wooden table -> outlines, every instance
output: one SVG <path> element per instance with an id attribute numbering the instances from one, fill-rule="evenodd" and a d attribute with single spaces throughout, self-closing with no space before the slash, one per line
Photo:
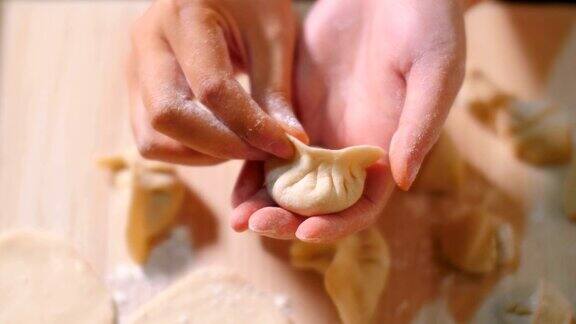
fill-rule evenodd
<path id="1" fill-rule="evenodd" d="M 97 156 L 121 151 L 132 143 L 128 117 L 127 93 L 123 77 L 123 63 L 127 50 L 129 25 L 149 4 L 145 1 L 11 1 L 1 3 L 0 78 L 0 230 L 23 227 L 42 229 L 57 233 L 70 240 L 100 274 L 104 275 L 128 260 L 124 250 L 123 232 L 118 229 L 125 219 L 112 203 L 113 194 L 104 172 L 96 167 L 94 161 Z M 217 264 L 234 269 L 263 290 L 288 295 L 295 323 L 337 323 L 337 317 L 316 276 L 296 271 L 287 266 L 285 259 L 269 250 L 282 250 L 282 243 L 262 240 L 255 235 L 234 233 L 227 225 L 230 208 L 229 196 L 239 167 L 238 161 L 209 168 L 180 168 L 181 173 L 200 203 L 206 206 L 194 233 L 196 248 L 196 265 Z M 501 8 L 488 6 L 470 17 L 472 47 L 485 37 L 476 33 L 484 17 L 501 14 Z M 476 159 L 478 168 L 488 170 L 488 178 L 501 179 L 501 174 L 517 167 L 513 162 L 507 167 L 494 170 L 478 150 L 468 150 L 466 154 Z M 524 168 L 516 171 L 518 180 L 527 177 L 546 183 L 552 188 L 558 187 L 558 179 L 548 172 Z M 569 261 L 561 268 L 554 268 L 552 277 L 563 281 L 576 272 L 575 261 Z M 553 203 L 558 224 L 553 226 L 565 228 L 562 238 L 575 236 L 576 226 L 569 228 Z M 572 251 L 550 247 L 541 252 L 576 259 Z M 523 197 L 531 196 L 534 192 L 515 191 L 525 183 L 519 182 L 506 189 Z M 506 153 L 495 154 L 502 162 L 512 160 Z M 527 245 L 531 249 L 541 249 L 535 241 Z M 466 148 L 466 136 L 461 136 L 460 145 Z M 538 270 L 532 268 L 529 272 L 540 277 Z M 464 124 L 456 122 L 455 131 Z M 570 296 L 576 301 L 576 292 Z"/>
<path id="2" fill-rule="evenodd" d="M 124 217 L 112 204 L 114 191 L 110 187 L 106 172 L 97 168 L 95 157 L 121 151 L 132 144 L 128 115 L 128 103 L 123 64 L 129 43 L 129 28 L 131 23 L 149 4 L 143 1 L 66 1 L 32 2 L 8 1 L 2 5 L 2 83 L 0 121 L 0 205 L 5 206 L 0 213 L 0 229 L 23 227 L 42 229 L 57 233 L 70 240 L 102 276 L 128 260 L 124 251 L 124 235 L 119 229 Z M 335 323 L 336 316 L 318 281 L 311 275 L 295 272 L 284 261 L 265 251 L 256 235 L 234 233 L 228 226 L 231 190 L 240 165 L 237 161 L 210 168 L 187 168 L 181 170 L 190 187 L 208 207 L 215 223 L 217 239 L 197 250 L 196 264 L 218 264 L 234 269 L 263 290 L 278 293 L 290 292 L 299 323 Z M 211 231 L 210 226 L 199 230 Z"/>

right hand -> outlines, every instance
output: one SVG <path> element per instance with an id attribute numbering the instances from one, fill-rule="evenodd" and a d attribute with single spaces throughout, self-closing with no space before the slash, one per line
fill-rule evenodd
<path id="1" fill-rule="evenodd" d="M 132 33 L 133 49 L 129 65 L 129 81 L 133 129 L 140 152 L 144 157 L 174 163 L 192 165 L 213 164 L 229 159 L 263 160 L 270 154 L 288 159 L 293 153 L 293 147 L 286 137 L 287 132 L 307 142 L 307 136 L 294 114 L 291 102 L 291 77 L 295 36 L 295 23 L 290 0 L 157 0 L 136 23 Z M 233 76 L 237 70 L 248 72 L 251 86 L 250 96 Z"/>

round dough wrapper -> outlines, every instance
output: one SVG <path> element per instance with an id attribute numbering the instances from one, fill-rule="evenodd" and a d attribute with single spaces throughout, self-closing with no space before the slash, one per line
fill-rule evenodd
<path id="1" fill-rule="evenodd" d="M 65 242 L 47 234 L 35 232 L 17 231 L 0 235 L 0 323 L 37 324 L 112 324 L 115 320 L 115 310 L 111 299 L 106 289 L 86 262 Z"/>
<path id="2" fill-rule="evenodd" d="M 270 295 L 259 291 L 238 276 L 222 269 L 210 268 L 195 271 L 178 281 L 140 309 L 128 320 L 128 324 L 155 324 L 159 323 L 168 324 L 204 324 L 208 323 L 229 324 L 286 324 L 291 322 L 274 303 Z"/>

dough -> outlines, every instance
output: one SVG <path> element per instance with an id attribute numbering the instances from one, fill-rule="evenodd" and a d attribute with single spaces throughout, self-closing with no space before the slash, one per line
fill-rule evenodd
<path id="1" fill-rule="evenodd" d="M 505 109 L 514 98 L 510 95 L 502 90 L 479 70 L 472 70 L 467 72 L 461 91 L 461 95 L 465 98 L 468 104 L 470 111 L 475 117 L 479 121 L 493 130 L 497 112 L 503 109 Z"/>
<path id="2" fill-rule="evenodd" d="M 49 235 L 35 232 L 16 231 L 0 235 L 0 323 L 29 324 L 114 324 L 115 313 L 113 304 L 106 289 L 86 262 L 69 246 L 63 241 Z"/>
<path id="3" fill-rule="evenodd" d="M 147 261 L 154 243 L 168 232 L 174 225 L 184 199 L 185 191 L 185 186 L 178 178 L 173 166 L 166 163 L 146 160 L 140 157 L 136 150 L 132 150 L 122 155 L 103 159 L 100 160 L 100 165 L 109 169 L 114 173 L 115 181 L 117 187 L 130 189 L 130 199 L 128 215 L 127 234 L 128 245 L 131 257 L 138 263 L 143 263 Z"/>
<path id="4" fill-rule="evenodd" d="M 481 122 L 509 144 L 515 155 L 520 159 L 533 165 L 542 166 L 568 163 L 572 153 L 572 128 L 569 119 L 556 104 L 548 101 L 524 101 L 505 93 L 490 81 L 486 76 L 479 72 L 474 71 L 467 74 L 461 93 L 471 113 Z"/>
<path id="5" fill-rule="evenodd" d="M 541 280 L 538 284 L 535 292 L 528 298 L 524 301 L 513 303 L 506 308 L 503 315 L 503 322 L 508 324 L 572 324 L 574 320 L 574 316 L 571 303 L 566 298 L 555 286 L 548 282 Z"/>
<path id="6" fill-rule="evenodd" d="M 464 212 L 453 217 L 442 224 L 439 230 L 439 244 L 441 253 L 445 260 L 460 270 L 475 274 L 485 274 L 493 271 L 500 265 L 508 265 L 516 260 L 517 250 L 513 228 L 490 213 L 480 208 L 476 208 Z"/>
<path id="7" fill-rule="evenodd" d="M 389 267 L 389 254 L 387 245 L 378 230 L 371 228 L 352 235 L 333 245 L 325 244 L 314 244 L 297 241 L 291 246 L 291 262 L 293 266 L 304 269 L 312 269 L 324 275 L 324 283 L 326 291 L 336 306 L 340 317 L 344 324 L 365 324 L 370 322 L 385 286 Z"/>
<path id="8" fill-rule="evenodd" d="M 236 275 L 222 269 L 210 268 L 194 271 L 168 288 L 151 301 L 143 306 L 127 321 L 131 324 L 217 324 L 277 324 L 290 323 L 290 321 L 273 302 L 271 297 L 257 290 Z"/>
<path id="9" fill-rule="evenodd" d="M 383 156 L 383 150 L 379 147 L 363 145 L 350 147 L 339 150 L 331 150 L 307 146 L 293 137 L 289 137 L 295 147 L 296 153 L 293 160 L 271 159 L 266 164 L 266 184 L 268 192 L 277 204 L 286 209 L 301 215 L 306 216 L 335 213 L 343 210 L 353 205 L 362 196 L 366 174 L 365 169 Z"/>
<path id="10" fill-rule="evenodd" d="M 531 164 L 541 166 L 569 163 L 572 153 L 572 127 L 567 116 L 560 111 L 559 107 L 549 102 L 526 102 L 514 99 L 505 110 L 501 110 L 496 114 L 495 127 L 499 136 L 508 140 L 516 156 L 520 159 Z"/>
<path id="11" fill-rule="evenodd" d="M 413 186 L 414 190 L 419 191 L 435 193 L 448 193 L 453 192 L 462 186 L 466 178 L 466 163 L 459 153 L 451 139 L 446 133 L 442 133 L 431 151 L 426 158 L 418 175 Z"/>

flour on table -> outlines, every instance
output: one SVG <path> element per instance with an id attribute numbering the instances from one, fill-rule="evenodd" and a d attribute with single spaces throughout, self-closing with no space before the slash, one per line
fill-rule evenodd
<path id="1" fill-rule="evenodd" d="M 193 255 L 190 242 L 188 229 L 182 226 L 172 229 L 170 237 L 153 249 L 147 263 L 142 266 L 132 263 L 118 265 L 107 278 L 107 283 L 113 293 L 113 297 L 117 304 L 118 310 L 120 314 L 120 323 L 124 323 L 127 315 L 133 311 L 139 306 L 150 299 L 162 290 L 183 273 L 190 269 L 193 259 Z"/>

